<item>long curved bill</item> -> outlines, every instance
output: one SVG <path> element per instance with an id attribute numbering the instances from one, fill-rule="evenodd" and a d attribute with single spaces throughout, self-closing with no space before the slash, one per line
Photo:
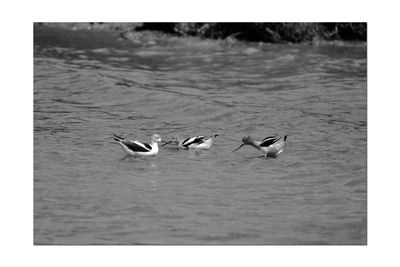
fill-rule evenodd
<path id="1" fill-rule="evenodd" d="M 168 142 L 164 141 L 161 141 L 165 143 L 160 146 L 164 146 L 171 143 L 172 141 L 172 140 Z"/>
<path id="2" fill-rule="evenodd" d="M 237 151 L 238 150 L 245 145 L 243 144 L 241 144 L 238 148 L 232 151 L 233 152 Z"/>

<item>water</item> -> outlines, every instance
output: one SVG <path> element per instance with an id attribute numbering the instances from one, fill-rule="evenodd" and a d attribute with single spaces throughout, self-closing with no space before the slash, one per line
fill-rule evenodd
<path id="1" fill-rule="evenodd" d="M 34 244 L 366 244 L 367 212 L 367 70 L 366 45 L 261 45 L 249 43 L 227 44 L 223 42 L 161 36 L 149 41 L 132 42 L 118 39 L 118 33 L 105 31 L 72 31 L 38 26 L 35 30 L 34 54 Z M 185 136 L 219 134 L 210 151 L 179 151 L 170 147 L 161 147 L 158 157 L 140 158 L 125 156 L 121 148 L 111 138 L 112 132 L 147 142 L 155 132 L 168 141 L 176 132 Z M 273 134 L 288 134 L 288 144 L 278 159 L 265 158 L 253 147 L 245 147 L 232 154 L 243 136 L 248 135 L 260 139 Z"/>

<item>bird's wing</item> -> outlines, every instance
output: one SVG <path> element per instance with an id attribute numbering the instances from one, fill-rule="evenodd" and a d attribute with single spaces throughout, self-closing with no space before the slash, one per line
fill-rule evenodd
<path id="1" fill-rule="evenodd" d="M 194 137 L 190 137 L 186 139 L 182 142 L 182 146 L 187 147 L 188 147 L 193 144 L 200 144 L 204 142 L 205 140 L 205 136 L 198 136 Z"/>
<path id="2" fill-rule="evenodd" d="M 265 138 L 264 138 L 260 144 L 260 147 L 267 147 L 275 143 L 281 139 L 281 137 L 274 136 L 270 136 Z"/>
<path id="3" fill-rule="evenodd" d="M 121 141 L 119 141 L 131 150 L 135 152 L 149 152 L 152 148 L 149 144 L 138 142 L 140 141 L 123 140 Z"/>

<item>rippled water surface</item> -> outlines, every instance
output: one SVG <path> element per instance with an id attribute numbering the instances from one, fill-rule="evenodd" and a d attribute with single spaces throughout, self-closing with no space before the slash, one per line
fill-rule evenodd
<path id="1" fill-rule="evenodd" d="M 43 27 L 35 27 L 34 55 L 34 244 L 367 244 L 367 62 L 365 45 L 261 45 L 250 43 L 233 44 L 188 38 L 162 37 L 154 40 L 135 42 L 119 39 L 118 33 L 106 31 L 72 31 Z M 157 157 L 141 158 L 127 156 L 111 138 L 112 132 L 146 142 L 154 132 L 169 140 L 176 132 L 184 136 L 219 134 L 211 151 L 185 151 L 163 146 Z M 261 157 L 260 151 L 247 146 L 232 154 L 245 134 L 260 139 L 272 134 L 289 135 L 285 150 L 275 159 Z"/>

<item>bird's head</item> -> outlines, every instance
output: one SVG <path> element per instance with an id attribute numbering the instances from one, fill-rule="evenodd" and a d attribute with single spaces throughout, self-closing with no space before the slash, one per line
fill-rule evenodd
<path id="1" fill-rule="evenodd" d="M 161 142 L 162 140 L 160 136 L 161 135 L 155 134 L 153 134 L 151 140 L 152 143 Z"/>

